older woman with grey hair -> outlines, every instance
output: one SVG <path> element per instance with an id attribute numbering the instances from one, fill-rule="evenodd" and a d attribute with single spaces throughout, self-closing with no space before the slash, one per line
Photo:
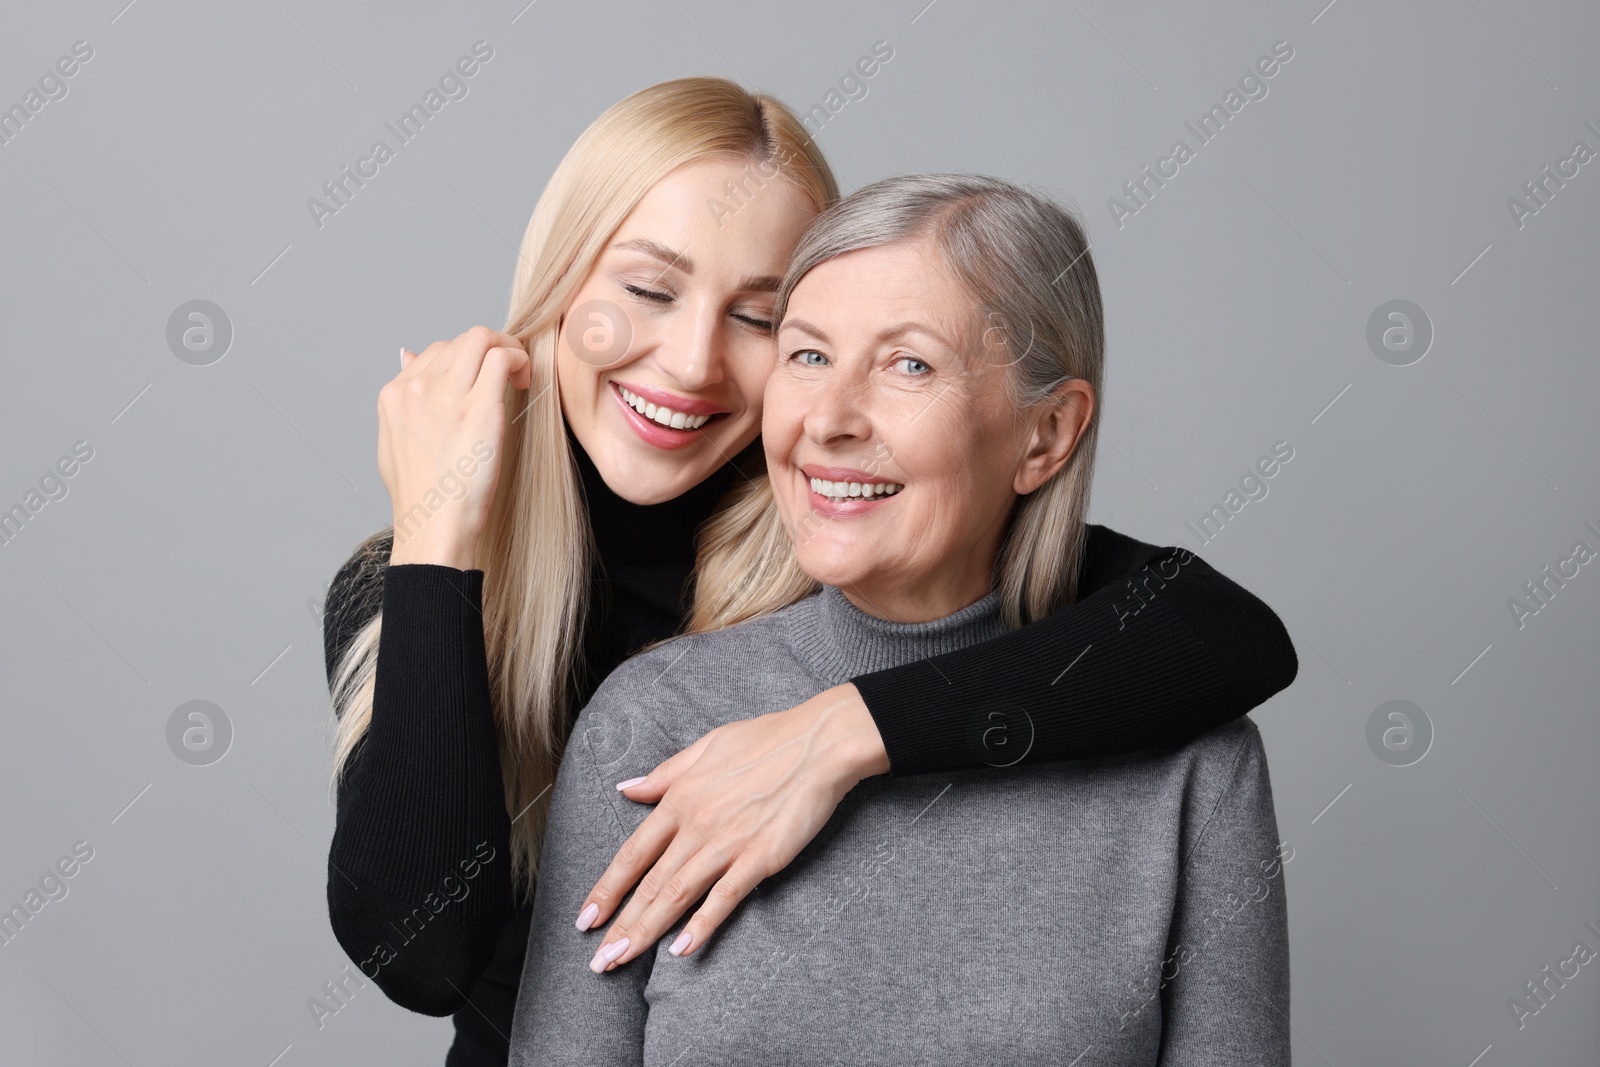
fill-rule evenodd
<path id="1" fill-rule="evenodd" d="M 825 829 L 784 872 L 758 886 L 704 950 L 686 931 L 630 953 L 629 913 L 599 939 L 570 925 L 594 880 L 647 814 L 613 786 L 753 707 L 786 708 L 850 676 L 974 645 L 1070 603 L 1084 539 L 1099 412 L 1104 334 L 1097 278 L 1081 226 L 1062 208 L 1004 181 L 974 176 L 930 175 L 887 179 L 859 190 L 820 217 L 803 238 L 778 296 L 779 364 L 767 387 L 763 425 L 767 491 L 794 543 L 780 571 L 751 577 L 794 591 L 788 606 L 725 628 L 672 639 L 618 667 L 580 715 L 555 787 L 511 1045 L 514 1064 L 876 1063 L 1283 1064 L 1289 1062 L 1287 923 L 1280 848 L 1265 755 L 1256 725 L 1241 718 L 1172 751 L 1016 768 L 1012 773 L 869 779 L 845 796 Z M 994 728 L 1025 734 L 1026 709 Z M 684 894 L 668 882 L 654 897 L 669 901 Z"/>

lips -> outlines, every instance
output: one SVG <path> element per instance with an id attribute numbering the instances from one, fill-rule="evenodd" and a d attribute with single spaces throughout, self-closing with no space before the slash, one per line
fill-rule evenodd
<path id="1" fill-rule="evenodd" d="M 799 471 L 809 484 L 809 502 L 813 510 L 825 515 L 843 517 L 862 514 L 874 510 L 890 501 L 904 489 L 903 484 L 858 469 L 834 467 L 804 466 Z"/>
<path id="2" fill-rule="evenodd" d="M 679 396 L 643 385 L 627 384 L 613 380 L 608 383 L 626 421 L 642 440 L 654 447 L 669 451 L 687 447 L 698 440 L 707 424 L 728 414 L 727 409 L 707 401 Z"/>
<path id="3" fill-rule="evenodd" d="M 703 399 L 684 397 L 646 385 L 620 381 L 613 379 L 610 384 L 628 391 L 659 407 L 663 406 L 686 415 L 709 416 L 728 413 L 728 409 L 715 403 Z"/>

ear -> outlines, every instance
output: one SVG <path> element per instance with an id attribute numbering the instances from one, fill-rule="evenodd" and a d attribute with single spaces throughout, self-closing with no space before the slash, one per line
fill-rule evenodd
<path id="1" fill-rule="evenodd" d="M 1082 379 L 1071 379 L 1058 386 L 1051 397 L 1037 407 L 1026 446 L 1019 461 L 1014 477 L 1013 488 L 1020 495 L 1030 494 L 1054 477 L 1068 461 L 1093 416 L 1096 400 L 1093 388 Z"/>

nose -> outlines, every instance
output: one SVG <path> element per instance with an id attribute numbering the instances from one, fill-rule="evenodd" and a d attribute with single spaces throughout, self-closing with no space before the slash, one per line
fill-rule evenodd
<path id="1" fill-rule="evenodd" d="M 835 369 L 827 374 L 820 388 L 811 395 L 811 402 L 804 418 L 804 429 L 808 439 L 818 445 L 835 445 L 868 439 L 873 435 L 867 384 L 861 377 Z"/>
<path id="2" fill-rule="evenodd" d="M 655 354 L 656 364 L 687 392 L 703 391 L 721 382 L 725 378 L 728 342 L 726 318 L 710 300 L 691 302 L 677 314 L 672 316 Z"/>

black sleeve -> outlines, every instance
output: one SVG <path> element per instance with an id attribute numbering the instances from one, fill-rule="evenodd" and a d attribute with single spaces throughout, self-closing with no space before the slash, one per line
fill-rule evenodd
<path id="1" fill-rule="evenodd" d="M 388 544 L 376 554 L 360 550 L 341 570 L 330 588 L 324 615 L 325 654 L 330 682 L 347 645 L 380 606 L 383 614 L 371 722 L 338 784 L 336 826 L 329 852 L 328 899 L 331 924 L 339 944 L 392 1001 L 410 1010 L 440 1017 L 459 1010 L 491 959 L 511 905 L 509 822 L 505 809 L 495 724 L 492 716 L 482 613 L 483 571 L 422 564 L 388 566 Z"/>
<path id="2" fill-rule="evenodd" d="M 1090 523 L 1078 599 L 1047 617 L 980 645 L 853 679 L 881 732 L 894 776 L 1069 760 L 1175 746 L 1246 713 L 1293 682 L 1299 665 L 1293 644 L 1278 617 L 1266 604 L 1186 549 L 1150 545 Z"/>

